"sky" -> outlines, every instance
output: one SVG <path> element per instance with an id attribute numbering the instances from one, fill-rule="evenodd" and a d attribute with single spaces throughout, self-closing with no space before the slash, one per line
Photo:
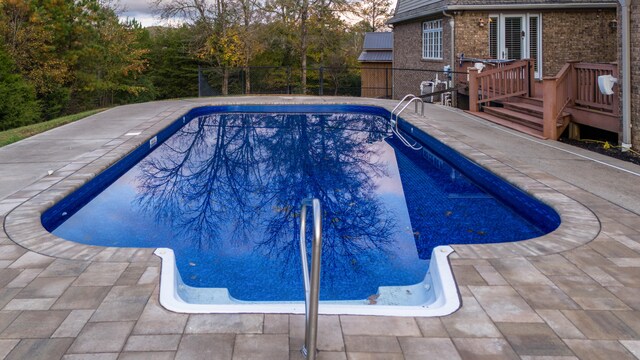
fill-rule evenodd
<path id="1" fill-rule="evenodd" d="M 128 18 L 135 18 L 145 27 L 164 24 L 163 23 L 159 16 L 153 14 L 154 8 L 152 4 L 152 0 L 119 0 L 119 7 L 124 10 L 120 15 L 121 19 Z"/>
<path id="2" fill-rule="evenodd" d="M 117 0 L 120 8 L 124 10 L 120 14 L 121 19 L 134 18 L 145 27 L 157 25 L 164 25 L 167 23 L 161 20 L 154 12 L 153 0 Z M 395 7 L 396 0 L 392 0 L 392 8 Z"/>

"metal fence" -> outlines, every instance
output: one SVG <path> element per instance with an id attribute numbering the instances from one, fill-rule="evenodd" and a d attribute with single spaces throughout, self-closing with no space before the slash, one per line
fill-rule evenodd
<path id="1" fill-rule="evenodd" d="M 428 96 L 425 100 L 434 102 L 442 101 L 442 91 L 455 86 L 452 80 L 453 73 L 436 70 L 410 69 L 405 69 L 386 67 L 327 67 L 307 68 L 307 88 L 303 91 L 300 68 L 289 67 L 260 67 L 238 68 L 199 68 L 199 97 L 227 95 L 268 94 L 294 94 L 348 96 L 398 99 L 409 93 L 417 95 L 432 93 L 438 93 L 433 96 Z"/>

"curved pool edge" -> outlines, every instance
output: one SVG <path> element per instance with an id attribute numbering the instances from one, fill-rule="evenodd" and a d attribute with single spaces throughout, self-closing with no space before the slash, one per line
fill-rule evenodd
<path id="1" fill-rule="evenodd" d="M 449 246 L 439 246 L 433 249 L 428 272 L 423 283 L 430 283 L 431 296 L 428 302 L 418 305 L 410 305 L 400 306 L 376 304 L 372 305 L 361 303 L 357 301 L 331 302 L 320 301 L 319 311 L 320 315 L 364 315 L 409 317 L 416 316 L 424 317 L 443 316 L 448 315 L 456 311 L 461 305 L 459 292 L 447 257 L 455 251 Z M 181 313 L 262 313 L 305 314 L 305 302 L 251 302 L 237 301 L 229 297 L 221 300 L 220 304 L 205 304 L 186 302 L 180 294 L 180 288 L 184 286 L 176 266 L 174 251 L 168 248 L 159 248 L 153 253 L 162 259 L 160 282 L 160 304 L 168 310 Z M 191 287 L 190 291 L 199 291 Z"/>

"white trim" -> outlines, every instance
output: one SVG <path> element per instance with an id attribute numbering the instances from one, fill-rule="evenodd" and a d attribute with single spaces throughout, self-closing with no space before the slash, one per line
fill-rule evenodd
<path id="1" fill-rule="evenodd" d="M 525 4 L 504 4 L 500 5 L 496 4 L 492 5 L 451 5 L 446 7 L 446 10 L 521 10 L 552 9 L 581 9 L 590 8 L 588 9 L 597 8 L 617 8 L 617 3 L 573 3 L 569 4 L 565 3 L 548 3 L 546 4 L 530 3 Z"/>
<path id="2" fill-rule="evenodd" d="M 526 58 L 527 49 L 527 35 L 525 31 L 525 37 L 519 36 L 520 40 L 520 53 L 517 58 L 515 57 L 510 57 L 509 49 L 506 46 L 506 18 L 512 18 L 514 19 L 519 18 L 521 23 L 521 32 L 526 30 L 526 14 L 516 13 L 518 14 L 508 14 L 501 13 L 499 16 L 499 21 L 498 28 L 499 26 L 498 51 L 499 59 L 504 60 L 521 59 Z"/>
<path id="3" fill-rule="evenodd" d="M 542 13 L 526 13 L 526 39 L 531 42 L 530 31 L 530 22 L 531 18 L 537 18 L 537 22 L 538 32 L 537 38 L 535 39 L 537 47 L 537 58 L 533 60 L 535 60 L 538 66 L 538 71 L 534 73 L 536 79 L 543 79 L 543 51 L 542 46 L 543 32 Z M 527 57 L 531 58 L 530 49 L 529 43 L 527 46 Z"/>
<path id="4" fill-rule="evenodd" d="M 422 43 L 422 51 L 421 55 L 422 59 L 427 60 L 443 60 L 443 30 L 442 19 L 435 19 L 435 20 L 422 21 L 421 41 Z M 430 41 L 438 41 L 437 45 L 435 42 L 431 46 L 427 46 L 427 34 Z M 426 54 L 428 48 L 430 50 L 434 53 L 430 54 Z M 425 30 L 426 25 L 429 24 L 429 28 Z M 439 52 L 439 56 L 424 56 L 427 55 L 438 55 Z M 436 25 L 440 27 L 432 27 Z"/>
<path id="5" fill-rule="evenodd" d="M 319 314 L 342 315 L 346 314 L 357 315 L 404 316 L 444 316 L 452 313 L 460 307 L 460 299 L 457 287 L 447 258 L 454 250 L 448 246 L 438 246 L 433 250 L 428 271 L 423 282 L 407 287 L 380 287 L 377 304 L 371 305 L 365 300 L 327 302 L 320 301 Z M 304 314 L 305 310 L 304 302 L 249 302 L 236 300 L 231 297 L 226 289 L 215 289 L 195 288 L 187 286 L 183 283 L 176 267 L 174 251 L 167 248 L 159 248 L 153 253 L 162 259 L 160 286 L 160 304 L 169 310 L 184 313 L 277 313 Z M 207 303 L 190 303 L 184 300 L 182 294 L 196 298 L 200 297 L 215 298 L 217 304 Z M 392 304 L 407 298 L 408 289 L 413 290 L 410 299 L 419 303 L 412 305 L 386 305 L 385 302 Z"/>
<path id="6" fill-rule="evenodd" d="M 528 12 L 524 13 L 490 13 L 489 18 L 498 18 L 497 31 L 497 59 L 505 59 L 504 53 L 505 51 L 505 17 L 521 18 L 522 24 L 522 29 L 526 35 L 521 40 L 521 58 L 531 58 L 530 47 L 530 42 L 535 40 L 531 39 L 530 24 L 530 19 L 534 17 L 538 19 L 538 33 L 536 38 L 538 55 L 537 55 L 538 71 L 535 75 L 535 79 L 542 79 L 543 57 L 542 41 L 543 35 L 542 14 L 534 12 Z M 489 47 L 491 46 L 489 36 Z"/>

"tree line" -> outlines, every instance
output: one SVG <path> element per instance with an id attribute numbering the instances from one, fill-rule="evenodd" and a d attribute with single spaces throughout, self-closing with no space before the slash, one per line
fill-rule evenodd
<path id="1" fill-rule="evenodd" d="M 222 70 L 221 94 L 229 94 L 229 69 L 240 68 L 249 76 L 252 66 L 289 66 L 299 75 L 302 92 L 306 92 L 307 68 L 320 66 L 335 67 L 356 66 L 365 31 L 385 31 L 384 22 L 391 13 L 389 0 L 155 0 L 155 6 L 161 17 L 181 25 L 143 28 L 135 19 L 119 19 L 117 5 L 108 0 L 3 0 L 0 4 L 0 130 L 26 125 L 85 110 L 113 105 L 162 99 L 197 96 L 198 90 L 198 66 L 215 67 Z M 244 88 L 251 93 L 251 77 L 244 76 Z"/>

